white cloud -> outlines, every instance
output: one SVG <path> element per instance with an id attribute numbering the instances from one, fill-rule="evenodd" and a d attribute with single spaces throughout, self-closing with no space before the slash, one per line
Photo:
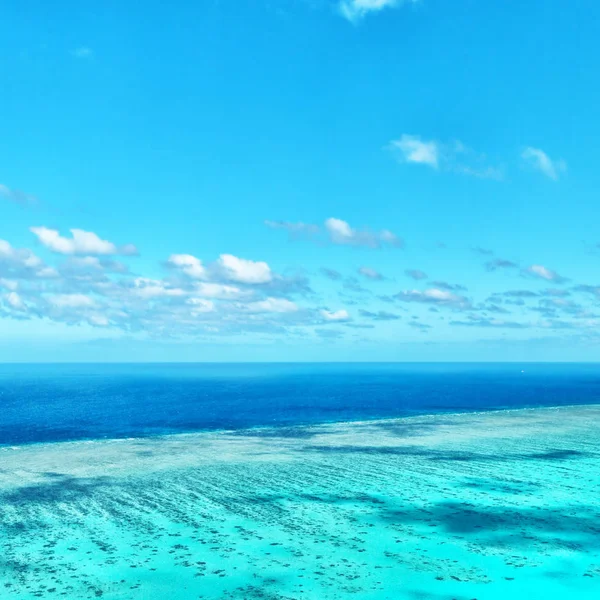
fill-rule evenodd
<path id="1" fill-rule="evenodd" d="M 424 272 L 420 270 L 416 269 L 408 269 L 403 272 L 407 275 L 407 276 L 417 281 L 420 280 L 429 278 L 428 277 L 428 275 Z"/>
<path id="2" fill-rule="evenodd" d="M 304 238 L 317 243 L 325 243 L 324 234 L 328 237 L 329 242 L 340 245 L 364 246 L 373 248 L 377 248 L 383 245 L 388 245 L 401 248 L 404 244 L 402 239 L 386 228 L 378 232 L 374 232 L 368 229 L 356 229 L 351 227 L 348 222 L 338 218 L 330 217 L 324 223 L 324 228 L 312 224 L 277 221 L 264 221 L 267 226 L 274 229 L 283 229 L 288 231 L 293 239 Z"/>
<path id="3" fill-rule="evenodd" d="M 351 227 L 346 221 L 332 217 L 325 220 L 325 228 L 329 235 L 330 241 L 335 244 L 342 245 L 364 246 L 376 248 L 384 244 L 388 244 L 397 247 L 402 247 L 403 241 L 389 230 L 383 230 L 377 233 L 366 230 L 358 230 Z"/>
<path id="4" fill-rule="evenodd" d="M 370 13 L 380 12 L 384 9 L 398 7 L 405 3 L 405 0 L 344 0 L 340 0 L 338 7 L 341 14 L 347 19 L 352 22 L 356 22 Z M 419 0 L 406 0 L 408 3 L 415 3 Z"/>
<path id="5" fill-rule="evenodd" d="M 172 296 L 176 297 L 186 295 L 185 291 L 179 288 L 174 288 L 162 281 L 149 278 L 138 277 L 133 280 L 133 289 L 135 294 L 140 297 L 147 299 Z"/>
<path id="6" fill-rule="evenodd" d="M 108 326 L 110 323 L 109 319 L 105 315 L 97 314 L 92 314 L 87 317 L 88 322 L 93 326 L 102 327 Z"/>
<path id="7" fill-rule="evenodd" d="M 525 270 L 525 274 L 526 274 L 549 281 L 552 281 L 556 283 L 562 283 L 568 280 L 566 278 L 561 276 L 556 272 L 541 265 L 537 265 L 533 264 Z"/>
<path id="8" fill-rule="evenodd" d="M 0 287 L 2 287 L 9 290 L 14 291 L 18 289 L 18 281 L 9 279 L 1 278 L 0 279 Z"/>
<path id="9" fill-rule="evenodd" d="M 330 234 L 331 238 L 334 243 L 339 243 L 341 244 L 348 243 L 355 237 L 355 233 L 346 221 L 335 218 L 330 218 L 326 220 L 325 225 Z"/>
<path id="10" fill-rule="evenodd" d="M 188 254 L 172 254 L 168 260 L 169 264 L 179 268 L 190 277 L 198 279 L 205 279 L 207 276 L 207 272 L 200 259 Z"/>
<path id="11" fill-rule="evenodd" d="M 0 264 L 12 270 L 27 272 L 29 276 L 34 276 L 45 277 L 49 271 L 54 271 L 54 270 L 44 266 L 43 261 L 28 249 L 16 249 L 8 242 L 0 239 Z"/>
<path id="12" fill-rule="evenodd" d="M 209 282 L 204 282 L 196 285 L 193 292 L 199 296 L 209 298 L 230 300 L 252 295 L 252 293 L 241 289 L 235 286 Z"/>
<path id="13" fill-rule="evenodd" d="M 363 266 L 358 269 L 358 272 L 365 277 L 372 280 L 382 280 L 384 276 L 373 268 Z"/>
<path id="14" fill-rule="evenodd" d="M 418 136 L 403 134 L 399 140 L 393 140 L 390 144 L 391 147 L 402 162 L 422 164 L 438 169 L 439 164 L 440 154 L 440 147 L 438 142 L 434 141 L 424 141 Z"/>
<path id="15" fill-rule="evenodd" d="M 379 236 L 382 242 L 390 244 L 390 245 L 399 247 L 403 245 L 403 241 L 397 236 L 389 230 L 384 229 L 380 232 Z"/>
<path id="16" fill-rule="evenodd" d="M 24 205 L 36 205 L 38 202 L 36 197 L 30 194 L 28 194 L 19 190 L 12 189 L 5 185 L 0 184 L 0 197 L 6 198 L 8 200 L 17 204 Z"/>
<path id="17" fill-rule="evenodd" d="M 423 291 L 415 290 L 408 290 L 401 292 L 394 297 L 402 302 L 414 302 L 454 307 L 455 308 L 467 308 L 471 305 L 468 299 L 463 296 L 458 295 L 447 290 L 443 290 L 436 288 L 431 288 Z"/>
<path id="18" fill-rule="evenodd" d="M 85 256 L 81 257 L 72 257 L 67 261 L 69 266 L 77 269 L 82 268 L 87 268 L 99 270 L 102 270 L 102 266 L 99 258 L 94 256 Z"/>
<path id="19" fill-rule="evenodd" d="M 72 237 L 70 238 L 64 237 L 56 230 L 45 227 L 31 227 L 30 231 L 36 235 L 39 241 L 46 247 L 53 252 L 66 255 L 108 255 L 119 254 L 130 255 L 138 253 L 136 247 L 131 244 L 128 244 L 120 248 L 110 241 L 102 240 L 96 233 L 77 229 L 70 229 Z"/>
<path id="20" fill-rule="evenodd" d="M 335 322 L 346 321 L 350 319 L 350 316 L 347 310 L 341 309 L 336 311 L 330 312 L 332 311 L 322 310 L 320 312 L 321 316 L 327 321 Z"/>
<path id="21" fill-rule="evenodd" d="M 434 140 L 423 140 L 420 136 L 407 134 L 403 134 L 398 140 L 393 140 L 389 143 L 388 147 L 399 162 L 425 165 L 434 169 L 452 172 L 483 179 L 502 180 L 504 176 L 503 168 L 489 165 L 485 154 L 477 152 L 463 143 L 459 139 L 444 143 Z"/>
<path id="22" fill-rule="evenodd" d="M 47 267 L 47 266 L 39 269 L 35 274 L 36 277 L 44 279 L 51 278 L 55 278 L 59 276 L 57 270 L 52 267 Z"/>
<path id="23" fill-rule="evenodd" d="M 288 231 L 291 237 L 311 236 L 319 233 L 319 226 L 317 225 L 300 222 L 279 221 L 265 220 L 264 222 L 267 227 L 274 229 L 280 229 Z"/>
<path id="24" fill-rule="evenodd" d="M 228 254 L 222 254 L 218 260 L 217 264 L 223 274 L 228 280 L 248 284 L 259 284 L 271 282 L 273 277 L 270 267 L 266 262 L 247 260 Z"/>
<path id="25" fill-rule="evenodd" d="M 26 310 L 26 306 L 22 299 L 16 291 L 12 291 L 4 295 L 4 298 L 8 305 L 17 310 L 21 311 Z"/>
<path id="26" fill-rule="evenodd" d="M 84 308 L 93 307 L 95 304 L 94 300 L 88 296 L 83 294 L 76 293 L 74 294 L 55 294 L 48 297 L 48 301 L 54 306 L 60 308 Z"/>
<path id="27" fill-rule="evenodd" d="M 566 163 L 561 159 L 557 160 L 553 160 L 541 149 L 530 147 L 526 147 L 521 154 L 522 159 L 534 168 L 553 180 L 558 180 L 561 173 L 563 173 L 567 170 Z"/>
<path id="28" fill-rule="evenodd" d="M 264 300 L 248 303 L 250 304 L 245 305 L 246 310 L 253 312 L 257 312 L 287 313 L 299 311 L 297 304 L 285 298 L 277 298 L 269 297 Z"/>
<path id="29" fill-rule="evenodd" d="M 195 316 L 215 311 L 215 305 L 213 301 L 200 298 L 190 298 L 185 302 L 192 307 L 191 315 Z"/>

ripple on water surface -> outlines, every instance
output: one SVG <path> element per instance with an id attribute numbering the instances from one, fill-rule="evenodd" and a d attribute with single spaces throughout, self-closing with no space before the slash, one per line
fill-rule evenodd
<path id="1" fill-rule="evenodd" d="M 0 598 L 221 599 L 233 598 L 294 599 L 405 599 L 600 598 L 600 407 L 579 407 L 420 417 L 375 422 L 170 436 L 151 439 L 64 443 L 6 448 L 0 450 Z"/>

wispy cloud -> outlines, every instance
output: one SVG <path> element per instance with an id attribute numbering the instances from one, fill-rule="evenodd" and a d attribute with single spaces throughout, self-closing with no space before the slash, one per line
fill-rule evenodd
<path id="1" fill-rule="evenodd" d="M 383 280 L 384 276 L 381 273 L 374 269 L 369 267 L 363 266 L 358 269 L 358 273 L 364 277 L 371 280 Z"/>
<path id="2" fill-rule="evenodd" d="M 486 262 L 484 266 L 485 266 L 486 270 L 491 271 L 495 271 L 501 269 L 510 269 L 517 268 L 518 264 L 512 261 L 505 259 L 498 258 Z"/>
<path id="3" fill-rule="evenodd" d="M 521 152 L 521 158 L 529 165 L 542 173 L 547 177 L 555 181 L 559 179 L 560 175 L 566 172 L 567 168 L 565 161 L 561 159 L 555 160 L 551 159 L 544 151 L 538 148 L 528 147 Z"/>
<path id="4" fill-rule="evenodd" d="M 338 8 L 342 16 L 354 23 L 360 20 L 370 13 L 377 13 L 390 8 L 396 8 L 406 4 L 414 4 L 420 0 L 339 0 Z"/>
<path id="5" fill-rule="evenodd" d="M 524 329 L 529 327 L 529 324 L 512 321 L 503 320 L 503 319 L 490 318 L 474 315 L 470 315 L 467 319 L 462 321 L 456 320 L 450 321 L 450 325 L 454 326 L 477 327 L 497 328 L 520 329 Z"/>
<path id="6" fill-rule="evenodd" d="M 320 230 L 318 225 L 299 222 L 279 221 L 265 220 L 265 225 L 272 229 L 286 230 L 292 239 L 300 239 L 304 237 L 310 237 L 319 234 Z"/>
<path id="7" fill-rule="evenodd" d="M 335 244 L 357 246 L 365 246 L 373 248 L 377 248 L 383 245 L 389 245 L 395 247 L 403 247 L 403 240 L 387 229 L 379 232 L 375 232 L 365 229 L 356 229 L 351 227 L 348 222 L 342 220 L 337 218 L 330 218 L 325 221 L 325 228 L 329 236 L 331 242 Z"/>
<path id="8" fill-rule="evenodd" d="M 399 320 L 401 317 L 397 314 L 386 311 L 380 310 L 376 312 L 372 312 L 364 309 L 359 309 L 359 314 L 360 316 L 378 321 L 388 321 Z"/>
<path id="9" fill-rule="evenodd" d="M 329 279 L 333 281 L 338 281 L 342 279 L 342 275 L 339 271 L 332 269 L 324 267 L 320 268 L 320 273 Z"/>
<path id="10" fill-rule="evenodd" d="M 428 284 L 440 289 L 450 291 L 467 291 L 466 285 L 458 284 L 453 284 L 443 281 L 432 281 Z"/>
<path id="11" fill-rule="evenodd" d="M 298 223 L 266 220 L 265 225 L 270 228 L 288 231 L 291 237 L 297 239 L 305 238 L 318 243 L 330 242 L 337 245 L 358 246 L 373 248 L 378 248 L 385 246 L 400 248 L 404 246 L 403 240 L 391 231 L 386 229 L 375 231 L 365 228 L 354 228 L 348 222 L 338 218 L 331 217 L 324 222 L 323 227 L 315 224 Z"/>
<path id="12" fill-rule="evenodd" d="M 524 275 L 542 279 L 547 281 L 551 281 L 557 283 L 564 283 L 568 281 L 568 279 L 560 275 L 556 272 L 542 265 L 534 264 L 523 270 Z"/>
<path id="13" fill-rule="evenodd" d="M 36 197 L 16 189 L 12 189 L 5 185 L 0 184 L 0 197 L 17 204 L 24 206 L 33 206 L 38 204 L 38 201 Z"/>
<path id="14" fill-rule="evenodd" d="M 427 279 L 427 276 L 428 277 L 426 273 L 420 270 L 414 269 L 408 269 L 404 271 L 405 275 L 417 281 L 420 280 Z"/>
<path id="15" fill-rule="evenodd" d="M 422 332 L 422 333 L 426 333 L 433 328 L 432 327 L 432 326 L 426 323 L 416 320 L 414 320 L 409 322 L 408 323 L 409 326 Z"/>
<path id="16" fill-rule="evenodd" d="M 481 246 L 477 246 L 472 248 L 472 251 L 477 254 L 490 256 L 494 254 L 494 251 L 490 249 L 479 247 Z"/>
<path id="17" fill-rule="evenodd" d="M 435 140 L 424 140 L 419 135 L 403 134 L 399 139 L 393 140 L 388 144 L 388 148 L 400 163 L 424 165 L 433 169 L 458 173 L 482 179 L 490 179 L 499 180 L 503 179 L 503 172 L 501 168 L 487 164 L 486 156 L 473 150 L 458 140 L 446 143 Z"/>
<path id="18" fill-rule="evenodd" d="M 335 311 L 329 311 L 324 309 L 320 311 L 320 313 L 323 319 L 328 322 L 344 322 L 350 320 L 350 316 L 347 310 L 342 309 Z"/>
<path id="19" fill-rule="evenodd" d="M 409 290 L 403 291 L 395 295 L 394 298 L 403 302 L 410 302 L 443 306 L 453 308 L 465 309 L 471 306 L 470 301 L 465 297 L 454 293 L 448 290 L 444 290 L 436 288 L 431 288 L 423 291 L 415 290 Z"/>

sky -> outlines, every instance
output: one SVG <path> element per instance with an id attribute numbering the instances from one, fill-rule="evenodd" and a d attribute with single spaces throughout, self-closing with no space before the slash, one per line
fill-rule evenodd
<path id="1" fill-rule="evenodd" d="M 120 0 L 21 0 L 0 7 L 0 126 L 0 361 L 600 361 L 600 213 L 597 145 L 600 137 L 600 4 L 594 1 L 528 0 L 513 4 L 491 0 L 214 0 L 134 3 Z"/>

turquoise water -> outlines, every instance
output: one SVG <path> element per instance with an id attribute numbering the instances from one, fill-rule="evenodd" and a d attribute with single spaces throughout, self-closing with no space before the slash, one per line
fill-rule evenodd
<path id="1" fill-rule="evenodd" d="M 430 600 L 600 598 L 600 406 L 583 406 L 407 417 L 399 419 L 227 432 L 210 432 L 115 440 L 73 441 L 0 448 L 0 598 L 208 599 L 426 599 Z"/>

